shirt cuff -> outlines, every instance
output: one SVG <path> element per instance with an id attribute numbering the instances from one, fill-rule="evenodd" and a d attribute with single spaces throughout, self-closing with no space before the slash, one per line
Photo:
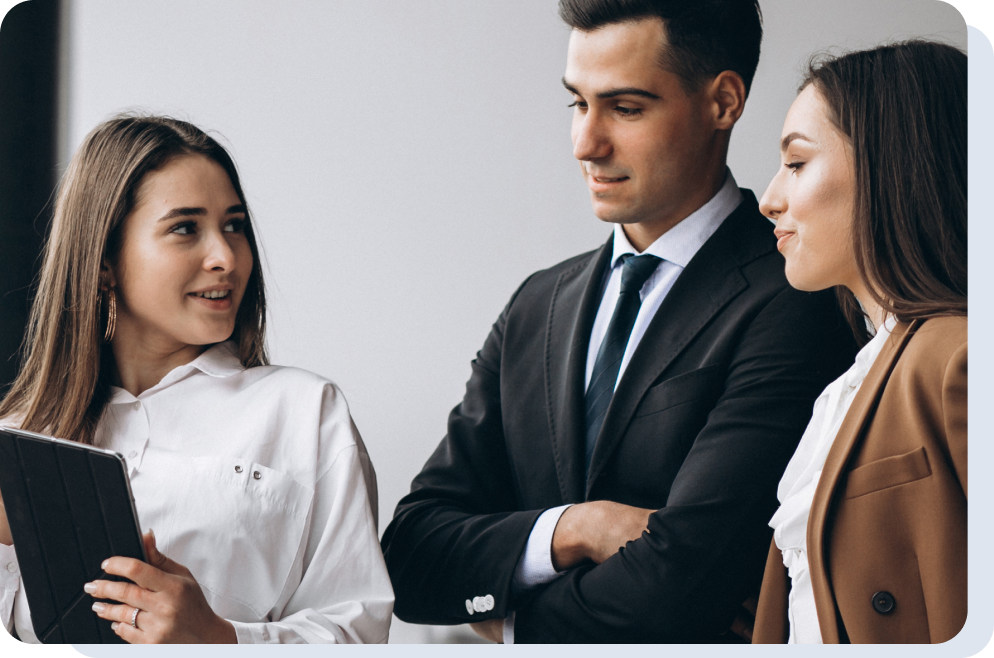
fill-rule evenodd
<path id="1" fill-rule="evenodd" d="M 228 619 L 227 621 L 234 627 L 236 634 L 236 640 L 238 644 L 263 644 L 271 642 L 269 638 L 269 634 L 266 630 L 264 624 L 239 622 Z"/>
<path id="2" fill-rule="evenodd" d="M 12 545 L 0 544 L 0 589 L 15 591 L 19 589 L 20 585 L 20 574 L 18 564 L 14 547 Z"/>
<path id="3" fill-rule="evenodd" d="M 547 583 L 555 579 L 562 572 L 557 572 L 553 566 L 551 552 L 551 544 L 556 527 L 561 516 L 570 505 L 564 505 L 559 507 L 548 509 L 539 516 L 530 533 L 525 549 L 516 567 L 512 581 L 512 590 L 518 592 Z"/>
<path id="4" fill-rule="evenodd" d="M 503 637 L 503 642 L 505 645 L 510 644 L 514 644 L 514 630 L 515 612 L 511 611 L 507 617 L 506 616 L 503 622 L 503 629 L 502 633 Z"/>

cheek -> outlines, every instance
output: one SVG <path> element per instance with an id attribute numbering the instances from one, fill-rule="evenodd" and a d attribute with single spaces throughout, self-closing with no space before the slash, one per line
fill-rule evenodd
<path id="1" fill-rule="evenodd" d="M 191 276 L 191 269 L 184 254 L 168 253 L 162 249 L 149 249 L 135 248 L 121 254 L 121 277 L 118 283 L 130 307 L 145 309 L 154 313 L 158 309 L 172 308 L 183 301 L 181 294 L 184 286 Z"/>

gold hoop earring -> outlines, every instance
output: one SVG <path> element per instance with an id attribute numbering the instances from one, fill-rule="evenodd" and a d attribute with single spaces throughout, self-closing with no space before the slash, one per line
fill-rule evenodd
<path id="1" fill-rule="evenodd" d="M 113 290 L 111 289 L 107 291 L 108 303 L 108 312 L 106 329 L 103 338 L 103 344 L 109 344 L 112 340 L 116 326 L 116 296 Z"/>

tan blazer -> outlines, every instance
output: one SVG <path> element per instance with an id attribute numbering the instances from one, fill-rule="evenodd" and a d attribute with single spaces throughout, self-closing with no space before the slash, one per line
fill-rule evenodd
<path id="1" fill-rule="evenodd" d="M 898 324 L 866 376 L 830 450 L 814 497 L 807 529 L 808 562 L 821 633 L 825 643 L 939 643 L 956 636 L 967 617 L 967 318 L 957 317 Z M 779 548 L 771 544 L 756 617 L 753 643 L 783 643 L 788 639 L 787 600 L 790 584 Z"/>

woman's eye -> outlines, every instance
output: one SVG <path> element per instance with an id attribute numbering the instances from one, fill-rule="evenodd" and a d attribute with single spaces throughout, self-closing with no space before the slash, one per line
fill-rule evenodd
<path id="1" fill-rule="evenodd" d="M 785 163 L 784 166 L 789 169 L 795 172 L 799 170 L 803 166 L 804 162 L 791 162 L 789 163 Z"/>
<path id="2" fill-rule="evenodd" d="M 234 219 L 229 221 L 224 225 L 223 229 L 225 232 L 238 233 L 243 232 L 245 225 L 246 219 Z"/>
<path id="3" fill-rule="evenodd" d="M 172 227 L 171 232 L 181 235 L 189 235 L 195 233 L 196 226 L 196 222 L 183 222 Z"/>

